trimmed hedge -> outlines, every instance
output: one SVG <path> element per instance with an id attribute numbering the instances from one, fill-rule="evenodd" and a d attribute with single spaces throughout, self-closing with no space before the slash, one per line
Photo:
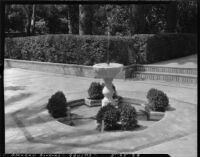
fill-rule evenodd
<path id="1" fill-rule="evenodd" d="M 61 91 L 56 92 L 54 95 L 52 95 L 48 102 L 47 106 L 46 106 L 48 110 L 48 112 L 53 116 L 51 117 L 57 118 L 64 117 L 68 114 L 66 114 L 67 110 L 66 108 L 67 104 L 67 101 L 63 92 Z"/>
<path id="2" fill-rule="evenodd" d="M 129 104 L 122 104 L 117 107 L 119 108 L 117 108 L 111 104 L 109 104 L 101 108 L 100 109 L 97 114 L 96 117 L 97 123 L 99 124 L 98 128 L 101 127 L 102 123 L 102 120 L 104 120 L 104 130 L 132 130 L 139 126 L 138 125 L 136 109 L 132 106 Z M 120 125 L 119 123 L 120 121 Z"/>
<path id="3" fill-rule="evenodd" d="M 154 62 L 168 60 L 174 58 L 182 57 L 197 53 L 197 36 L 193 35 L 185 34 L 159 34 L 161 35 L 156 35 L 148 40 L 147 42 L 146 53 L 149 64 Z"/>
<path id="4" fill-rule="evenodd" d="M 121 125 L 121 129 L 124 130 L 131 130 L 135 128 L 136 126 L 137 128 L 137 116 L 136 109 L 132 106 L 129 104 L 123 104 L 119 106 L 120 117 Z"/>
<path id="5" fill-rule="evenodd" d="M 104 120 L 104 130 L 111 130 L 116 129 L 118 125 L 117 124 L 118 120 L 119 122 L 119 113 L 117 109 L 111 104 L 109 104 L 101 108 L 100 109 L 97 114 L 96 117 L 97 123 L 101 125 L 100 126 L 102 125 L 102 120 Z"/>
<path id="6" fill-rule="evenodd" d="M 89 89 L 88 90 L 88 94 L 90 99 L 101 99 L 105 96 L 102 94 L 103 86 L 98 82 L 92 82 L 90 85 Z"/>
<path id="7" fill-rule="evenodd" d="M 11 38 L 6 38 L 5 43 L 5 57 L 15 59 L 28 60 L 49 62 L 60 63 L 75 64 L 84 65 L 92 65 L 96 63 L 105 62 L 107 54 L 108 46 L 108 40 L 107 36 L 85 35 L 84 36 L 63 34 L 59 34 L 57 35 L 46 35 L 25 37 Z M 151 63 L 159 61 L 188 55 L 197 53 L 197 36 L 192 34 L 161 34 L 157 35 L 153 34 L 140 34 L 130 37 L 124 37 L 114 36 L 110 37 L 110 62 L 116 62 L 121 63 L 125 65 L 146 63 Z"/>
<path id="8" fill-rule="evenodd" d="M 152 88 L 148 91 L 147 95 L 148 103 L 149 108 L 154 111 L 157 111 L 162 112 L 166 111 L 166 110 L 169 105 L 169 101 L 168 97 L 163 91 L 155 89 L 156 88 Z"/>

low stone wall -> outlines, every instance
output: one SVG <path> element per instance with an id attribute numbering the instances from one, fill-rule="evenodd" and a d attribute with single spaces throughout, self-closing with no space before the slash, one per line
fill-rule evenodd
<path id="1" fill-rule="evenodd" d="M 26 69 L 36 71 L 48 72 L 53 73 L 68 75 L 72 75 L 76 76 L 96 78 L 92 66 L 88 66 L 71 64 L 52 63 L 48 62 L 29 61 L 23 60 L 5 59 L 4 62 L 4 67 L 6 68 L 10 67 L 17 68 Z M 120 79 L 124 79 L 125 77 L 125 72 L 123 71 L 117 75 L 116 78 Z"/>
<path id="2" fill-rule="evenodd" d="M 166 73 L 182 74 L 195 75 L 197 75 L 197 69 L 195 68 L 178 67 L 168 67 L 157 65 L 137 65 L 137 68 L 135 70 L 139 72 L 144 72 L 146 71 L 151 72 Z"/>
<path id="3" fill-rule="evenodd" d="M 197 68 L 187 68 L 169 67 L 165 67 L 157 65 L 141 65 L 133 64 L 135 65 L 124 66 L 123 70 L 114 78 L 120 79 L 124 79 L 149 80 L 158 80 L 170 82 L 188 83 L 192 84 L 196 84 L 197 82 Z M 72 64 L 51 63 L 49 62 L 28 61 L 24 60 L 6 59 L 5 59 L 4 62 L 4 66 L 5 68 L 9 67 L 25 69 L 37 71 L 40 71 L 54 73 L 66 75 L 70 75 L 84 77 L 97 78 L 92 67 L 93 66 L 88 66 Z"/>

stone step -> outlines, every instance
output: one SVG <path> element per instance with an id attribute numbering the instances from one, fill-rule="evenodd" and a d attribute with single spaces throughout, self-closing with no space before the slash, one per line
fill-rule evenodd
<path id="1" fill-rule="evenodd" d="M 197 68 L 193 68 L 179 67 L 169 67 L 158 65 L 137 65 L 135 70 L 139 72 L 153 72 L 166 73 L 181 74 L 196 75 L 197 75 Z"/>
<path id="2" fill-rule="evenodd" d="M 197 84 L 197 77 L 196 75 L 180 74 L 169 73 L 159 72 L 136 72 L 132 75 L 132 79 L 133 78 L 141 80 L 155 80 L 171 82 L 188 83 L 193 84 Z"/>

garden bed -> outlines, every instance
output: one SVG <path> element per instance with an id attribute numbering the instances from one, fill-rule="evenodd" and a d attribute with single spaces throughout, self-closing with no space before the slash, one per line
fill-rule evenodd
<path id="1" fill-rule="evenodd" d="M 74 128 L 80 129 L 93 131 L 95 132 L 99 132 L 97 129 L 98 123 L 97 125 L 96 119 L 96 115 L 101 107 L 101 105 L 98 105 L 91 107 L 84 103 L 83 104 L 83 99 L 78 100 L 72 101 L 70 102 L 71 110 L 71 119 L 70 119 L 66 117 L 57 119 L 57 120 L 65 125 L 70 126 Z M 138 125 L 133 131 L 138 131 L 146 129 L 153 124 L 162 119 L 165 113 L 163 112 L 160 114 L 154 112 L 150 112 L 150 119 L 148 116 L 143 105 L 140 105 L 145 101 L 137 100 L 139 99 L 124 98 L 122 97 L 120 101 L 121 104 L 127 104 L 127 103 L 133 106 L 136 110 L 137 115 Z M 123 131 L 119 129 L 115 130 L 111 130 L 114 131 Z M 77 104 L 78 103 L 80 105 L 73 105 L 73 103 Z M 100 102 L 99 100 L 98 103 Z"/>

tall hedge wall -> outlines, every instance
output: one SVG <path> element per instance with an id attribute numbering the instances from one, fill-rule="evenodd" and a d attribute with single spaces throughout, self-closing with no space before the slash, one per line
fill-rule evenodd
<path id="1" fill-rule="evenodd" d="M 45 35 L 28 37 L 10 38 L 6 38 L 5 43 L 5 58 L 39 61 L 61 63 L 75 64 L 86 65 L 92 65 L 96 63 L 105 62 L 107 54 L 108 48 L 108 40 L 107 36 L 84 36 L 72 35 L 61 34 L 57 35 Z M 158 35 L 148 34 L 139 34 L 132 37 L 110 37 L 110 58 L 111 62 L 116 62 L 121 63 L 125 65 L 129 65 L 135 63 L 151 63 L 163 60 L 184 56 L 191 54 L 197 53 L 197 38 L 195 35 L 185 34 L 162 34 Z"/>

